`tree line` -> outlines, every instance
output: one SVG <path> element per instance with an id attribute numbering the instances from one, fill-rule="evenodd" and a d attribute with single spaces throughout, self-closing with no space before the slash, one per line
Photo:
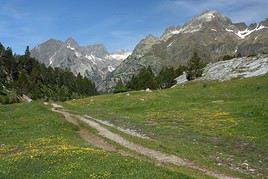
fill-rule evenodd
<path id="1" fill-rule="evenodd" d="M 179 68 L 175 69 L 171 67 L 165 67 L 160 71 L 158 75 L 155 75 L 149 65 L 147 68 L 142 68 L 138 74 L 133 76 L 130 81 L 129 80 L 125 86 L 122 81 L 120 79 L 114 89 L 114 93 L 127 92 L 125 91 L 136 90 L 144 90 L 148 88 L 153 89 L 162 89 L 169 88 L 176 84 L 175 78 L 183 74 L 183 72 L 186 72 L 188 81 L 193 80 L 199 77 L 201 77 L 203 70 L 202 70 L 205 66 L 201 59 L 196 52 L 195 52 L 190 60 L 186 66 L 179 66 Z"/>
<path id="2" fill-rule="evenodd" d="M 18 102 L 19 100 L 18 96 L 26 95 L 33 99 L 38 99 L 53 100 L 62 101 L 77 98 L 88 96 L 96 95 L 97 93 L 94 83 L 79 74 L 76 76 L 71 72 L 67 70 L 63 70 L 58 68 L 47 67 L 43 64 L 40 63 L 35 59 L 30 56 L 30 52 L 29 47 L 27 47 L 24 55 L 17 55 L 13 53 L 11 48 L 5 48 L 0 42 L 0 103 L 9 103 Z"/>

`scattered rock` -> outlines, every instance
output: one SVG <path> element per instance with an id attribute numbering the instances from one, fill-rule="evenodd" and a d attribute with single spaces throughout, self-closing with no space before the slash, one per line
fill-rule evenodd
<path id="1" fill-rule="evenodd" d="M 187 76 L 186 72 L 183 72 L 183 75 L 180 76 L 175 79 L 177 82 L 176 81 L 176 85 L 172 86 L 175 87 L 177 85 L 181 85 L 186 83 L 187 82 L 188 82 Z"/>
<path id="2" fill-rule="evenodd" d="M 21 97 L 21 101 L 29 103 L 31 103 L 33 100 L 29 97 L 23 94 Z"/>
<path id="3" fill-rule="evenodd" d="M 249 172 L 255 172 L 257 170 L 253 169 L 249 169 Z"/>
<path id="4" fill-rule="evenodd" d="M 217 101 L 213 101 L 211 102 L 217 104 L 220 103 L 224 103 L 224 100 L 218 100 Z"/>
<path id="5" fill-rule="evenodd" d="M 145 91 L 150 93 L 151 92 L 153 91 L 151 90 L 150 90 L 148 87 Z"/>
<path id="6" fill-rule="evenodd" d="M 242 163 L 242 167 L 246 169 L 247 170 L 249 170 L 249 164 L 247 163 Z"/>
<path id="7" fill-rule="evenodd" d="M 52 103 L 53 108 L 63 108 L 63 106 L 53 103 L 53 105 Z"/>
<path id="8" fill-rule="evenodd" d="M 44 102 L 44 105 L 48 105 L 48 103 L 46 102 Z"/>

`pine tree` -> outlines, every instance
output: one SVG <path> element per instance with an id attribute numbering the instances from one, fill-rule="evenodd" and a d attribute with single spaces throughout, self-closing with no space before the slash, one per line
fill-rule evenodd
<path id="1" fill-rule="evenodd" d="M 31 56 L 30 51 L 29 45 L 28 47 L 27 45 L 25 52 L 25 56 L 29 58 Z"/>
<path id="2" fill-rule="evenodd" d="M 114 88 L 114 93 L 120 93 L 128 91 L 127 87 L 124 85 L 121 79 L 119 79 L 115 87 Z"/>
<path id="3" fill-rule="evenodd" d="M 128 88 L 134 90 L 140 90 L 148 88 L 152 89 L 156 89 L 158 87 L 156 79 L 152 70 L 150 66 L 147 68 L 143 68 L 137 75 L 132 77 L 132 79 L 128 82 L 127 87 Z"/>
<path id="4" fill-rule="evenodd" d="M 5 103 L 17 102 L 17 95 L 21 95 L 24 94 L 35 99 L 40 99 L 42 98 L 46 100 L 50 99 L 57 100 L 66 100 L 70 99 L 74 97 L 77 98 L 85 96 L 96 95 L 97 93 L 95 88 L 95 84 L 88 79 L 80 75 L 80 74 L 76 77 L 73 73 L 57 68 L 54 69 L 50 67 L 47 68 L 44 64 L 40 64 L 36 59 L 30 57 L 29 47 L 26 48 L 25 55 L 20 56 L 18 55 L 14 55 L 11 48 L 6 49 L 0 45 L 0 49 L 4 50 L 3 55 L 0 56 L 0 87 L 2 90 L 2 84 L 7 90 L 5 91 L 11 91 L 4 97 L 0 90 L 0 102 Z"/>
<path id="5" fill-rule="evenodd" d="M 166 67 L 162 69 L 158 75 L 156 79 L 157 79 L 158 85 L 162 88 L 168 88 L 174 85 L 175 84 L 175 80 L 174 80 L 177 76 L 175 75 L 177 75 L 175 70 L 173 69 L 175 68 L 168 68 Z"/>
<path id="6" fill-rule="evenodd" d="M 5 52 L 5 48 L 2 44 L 1 42 L 0 44 L 0 55 L 1 57 L 4 53 Z"/>
<path id="7" fill-rule="evenodd" d="M 187 71 L 187 79 L 189 80 L 193 80 L 197 78 L 202 76 L 203 69 L 202 71 L 202 68 L 206 65 L 201 62 L 201 58 L 198 55 L 196 51 L 193 56 L 189 62 L 187 68 L 188 68 Z"/>

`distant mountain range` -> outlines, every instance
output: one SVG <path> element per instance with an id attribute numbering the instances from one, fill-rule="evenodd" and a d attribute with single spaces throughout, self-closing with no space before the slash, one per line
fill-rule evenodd
<path id="1" fill-rule="evenodd" d="M 110 91 L 120 79 L 125 83 L 142 68 L 150 65 L 154 72 L 157 73 L 164 67 L 176 67 L 187 64 L 194 52 L 197 52 L 206 63 L 220 61 L 226 55 L 234 56 L 238 54 L 245 56 L 263 53 L 268 53 L 268 19 L 261 22 L 249 25 L 249 26 L 244 23 L 234 23 L 227 17 L 215 11 L 207 11 L 195 17 L 191 20 L 181 27 L 168 27 L 161 37 L 157 37 L 150 35 L 141 40 L 130 56 L 126 51 L 118 54 L 109 54 L 103 45 L 95 45 L 84 47 L 80 47 L 73 39 L 69 39 L 65 42 L 50 40 L 40 45 L 32 50 L 32 55 L 45 64 L 54 67 L 67 68 L 76 74 L 80 72 L 83 75 L 88 77 L 97 83 L 99 91 Z"/>
<path id="2" fill-rule="evenodd" d="M 57 40 L 51 39 L 39 45 L 31 50 L 31 55 L 47 66 L 56 67 L 64 69 L 68 69 L 76 75 L 79 73 L 83 76 L 85 76 L 92 80 L 97 84 L 98 84 L 105 79 L 107 74 L 113 72 L 120 63 L 130 55 L 130 53 L 126 51 L 121 51 L 117 53 L 109 53 L 106 49 L 104 45 L 100 44 L 84 46 L 80 46 L 73 38 L 69 38 L 64 42 Z"/>

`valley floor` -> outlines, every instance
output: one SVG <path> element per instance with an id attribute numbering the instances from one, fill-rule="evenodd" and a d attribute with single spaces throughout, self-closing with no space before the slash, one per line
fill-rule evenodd
<path id="1" fill-rule="evenodd" d="M 240 178 L 263 177 L 268 176 L 268 92 L 268 75 L 260 77 L 222 82 L 196 82 L 172 89 L 149 92 L 142 91 L 110 95 L 105 95 L 70 101 L 57 105 L 43 104 L 39 102 L 28 104 L 0 105 L 0 178 L 153 178 L 221 178 L 236 177 Z"/>

